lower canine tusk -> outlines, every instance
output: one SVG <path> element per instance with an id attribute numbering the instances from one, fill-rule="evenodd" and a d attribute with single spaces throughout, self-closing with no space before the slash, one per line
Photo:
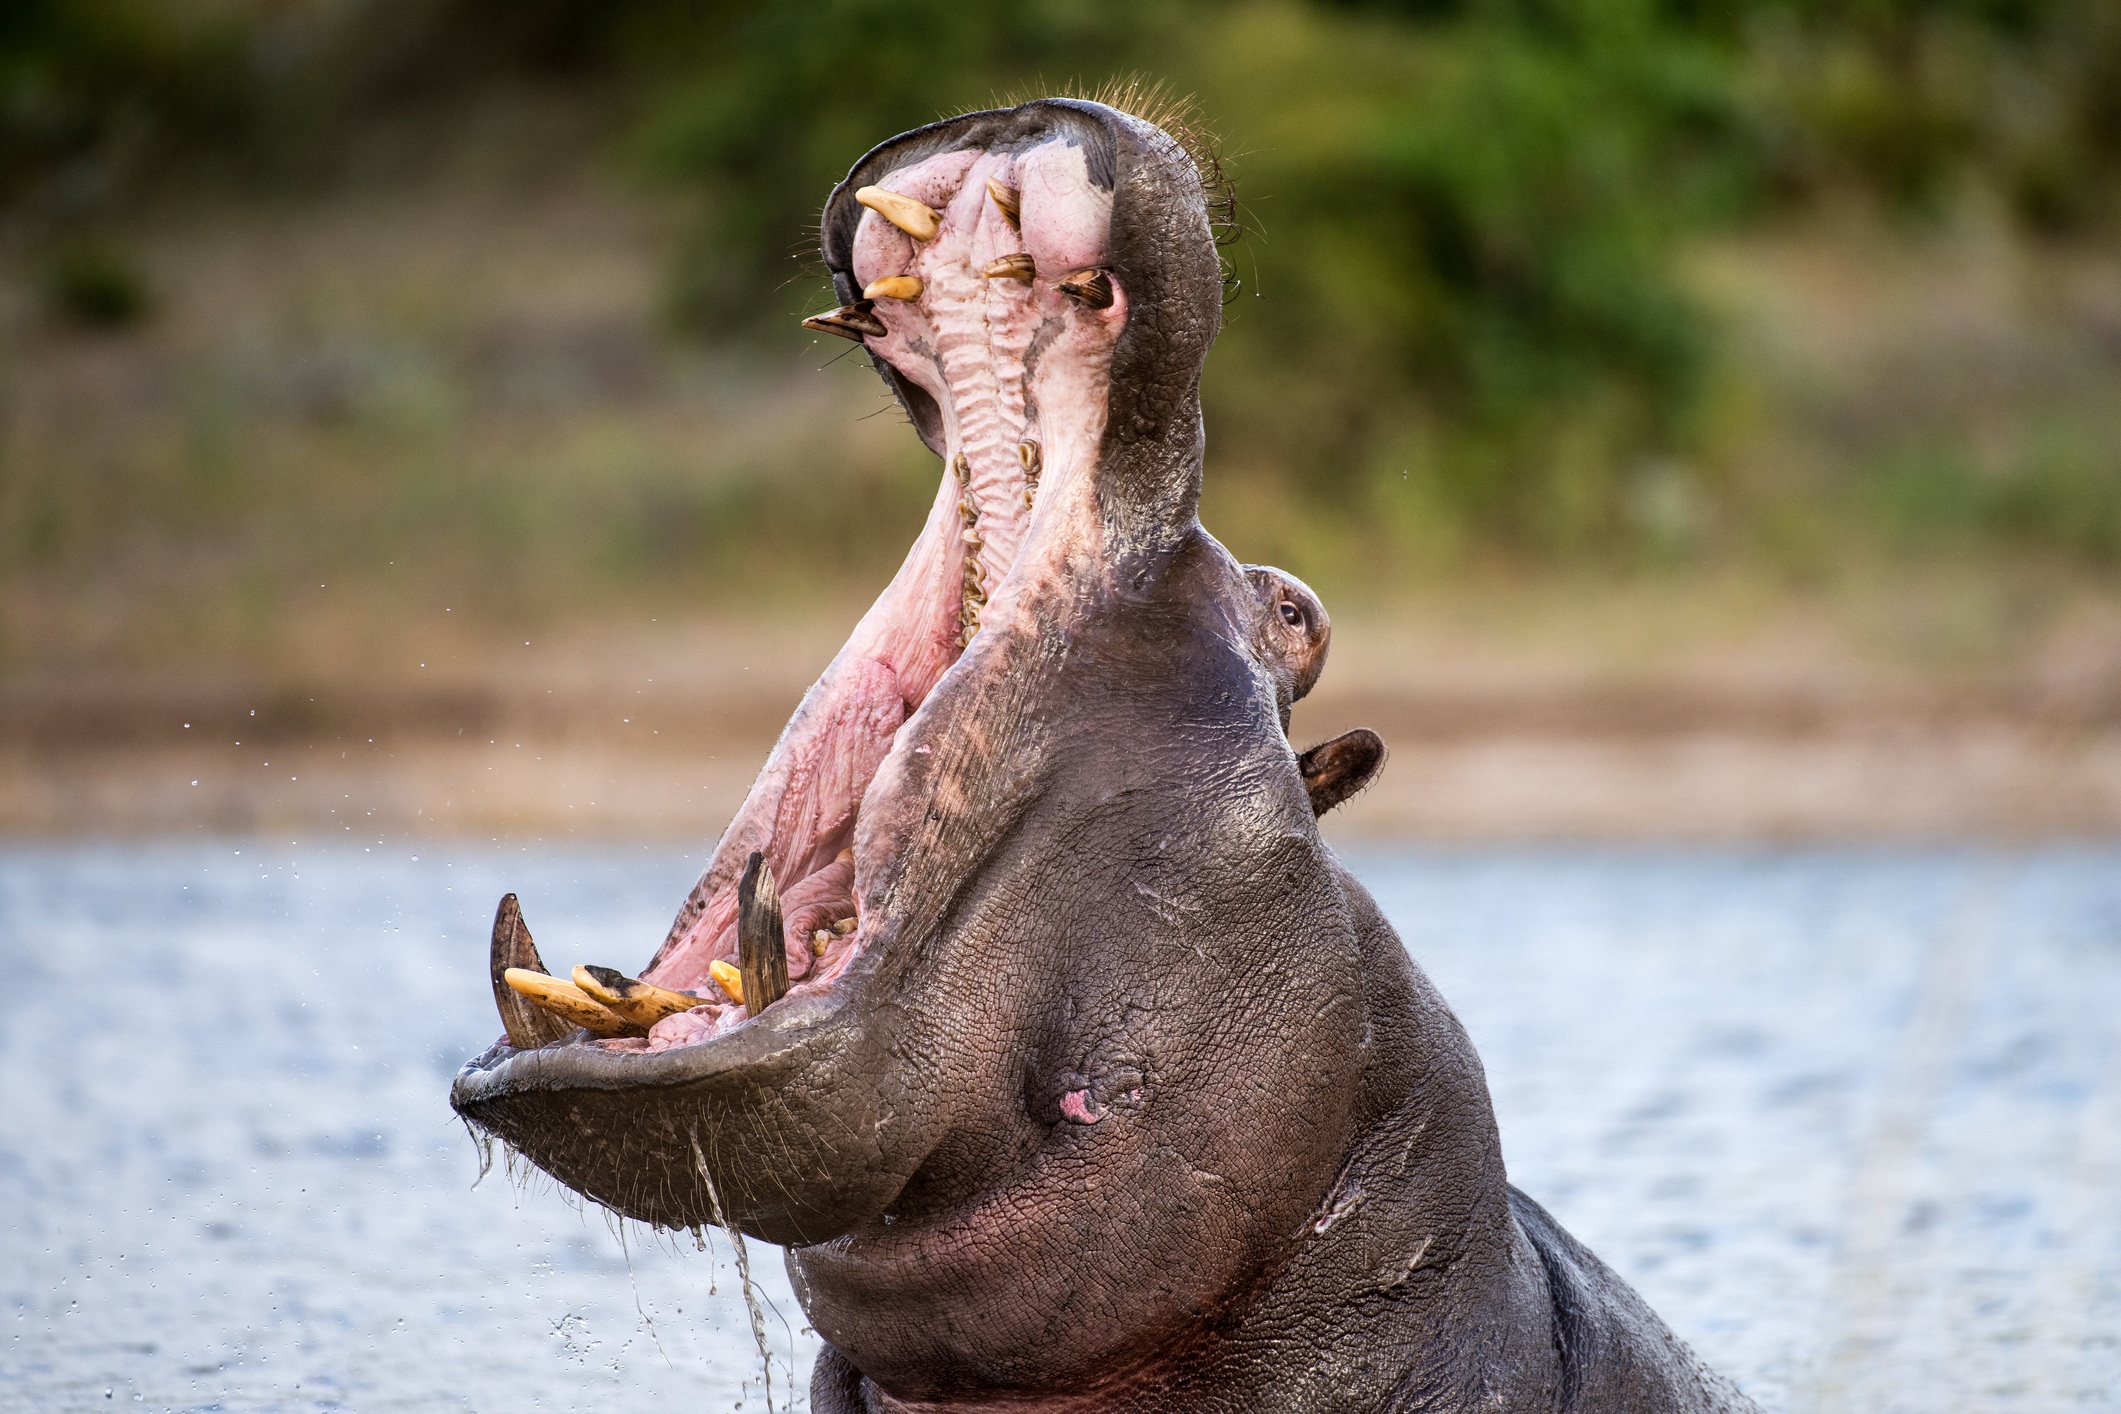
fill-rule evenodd
<path id="1" fill-rule="evenodd" d="M 882 321 L 875 316 L 871 301 L 864 299 L 824 314 L 803 319 L 802 326 L 815 332 L 823 332 L 856 341 L 869 337 L 884 337 L 889 332 Z"/>
<path id="2" fill-rule="evenodd" d="M 773 875 L 761 852 L 754 851 L 749 858 L 738 889 L 738 935 L 742 990 L 750 1015 L 755 1018 L 788 992 L 789 986 L 782 911 Z"/>
<path id="3" fill-rule="evenodd" d="M 564 1039 L 573 1029 L 549 1012 L 531 1003 L 506 982 L 505 974 L 514 968 L 542 975 L 547 972 L 521 913 L 516 895 L 510 893 L 501 900 L 494 922 L 490 950 L 490 978 L 495 1001 L 511 1046 L 519 1050 L 532 1050 Z"/>
<path id="4" fill-rule="evenodd" d="M 924 283 L 919 277 L 907 275 L 882 277 L 870 283 L 863 291 L 864 300 L 871 301 L 882 298 L 904 301 L 917 300 L 923 292 Z"/>
<path id="5" fill-rule="evenodd" d="M 536 1005 L 565 1020 L 603 1037 L 642 1035 L 645 1029 L 599 1004 L 571 982 L 519 968 L 510 968 L 503 974 L 507 985 Z"/>
<path id="6" fill-rule="evenodd" d="M 939 229 L 940 213 L 914 198 L 876 186 L 865 186 L 855 193 L 855 200 L 920 242 L 933 239 Z"/>
<path id="7" fill-rule="evenodd" d="M 1004 278 L 1028 284 L 1036 279 L 1035 259 L 1028 253 L 1020 252 L 995 259 L 982 269 L 982 275 L 989 279 Z"/>
<path id="8" fill-rule="evenodd" d="M 684 1012 L 702 1004 L 702 999 L 627 977 L 613 969 L 583 965 L 573 970 L 573 984 L 595 1002 L 636 1025 L 650 1028 L 666 1017 Z"/>

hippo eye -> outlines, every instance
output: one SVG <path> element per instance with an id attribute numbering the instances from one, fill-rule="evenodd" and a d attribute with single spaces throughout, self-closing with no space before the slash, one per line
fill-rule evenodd
<path id="1" fill-rule="evenodd" d="M 1292 602 L 1284 599 L 1278 606 L 1280 615 L 1285 624 L 1293 628 L 1301 627 L 1304 622 L 1304 617 L 1299 607 Z"/>

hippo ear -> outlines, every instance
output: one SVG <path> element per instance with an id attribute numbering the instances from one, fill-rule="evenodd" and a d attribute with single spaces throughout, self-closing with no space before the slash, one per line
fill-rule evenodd
<path id="1" fill-rule="evenodd" d="M 1387 754 L 1385 745 L 1378 733 L 1366 728 L 1357 728 L 1302 752 L 1298 762 L 1315 816 L 1321 816 L 1368 786 L 1381 770 Z"/>

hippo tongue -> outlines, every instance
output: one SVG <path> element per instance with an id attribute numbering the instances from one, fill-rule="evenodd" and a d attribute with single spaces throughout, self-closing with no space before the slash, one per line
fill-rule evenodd
<path id="1" fill-rule="evenodd" d="M 644 977 L 668 988 L 701 988 L 712 963 L 736 958 L 737 877 L 751 852 L 763 852 L 785 894 L 788 971 L 799 987 L 834 977 L 860 944 L 827 943 L 823 966 L 813 966 L 814 938 L 854 910 L 858 865 L 845 862 L 863 800 L 903 725 L 983 630 L 1013 613 L 1026 562 L 1062 553 L 1096 517 L 1094 470 L 1104 427 L 1112 352 L 1129 315 L 1127 294 L 1104 267 L 1114 192 L 1096 179 L 1083 146 L 1059 136 L 1008 151 L 961 149 L 913 157 L 853 193 L 858 211 L 838 277 L 851 302 L 810 327 L 861 341 L 901 393 L 943 466 L 937 497 L 904 565 L 802 703 Z"/>

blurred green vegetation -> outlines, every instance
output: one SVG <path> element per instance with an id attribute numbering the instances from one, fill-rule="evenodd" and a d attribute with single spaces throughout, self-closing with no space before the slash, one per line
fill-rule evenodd
<path id="1" fill-rule="evenodd" d="M 1689 263 L 1705 244 L 1851 207 L 1870 213 L 1914 246 L 1976 215 L 2027 248 L 2110 253 L 2121 222 L 2121 8 L 2106 0 L 991 0 L 375 0 L 363 5 L 224 0 L 21 0 L 0 10 L 0 183 L 15 247 L 39 266 L 51 318 L 117 328 L 151 316 L 156 292 L 125 244 L 130 214 L 180 191 L 281 192 L 357 181 L 381 130 L 413 128 L 494 89 L 557 88 L 591 96 L 603 152 L 691 213 L 664 285 L 670 326 L 726 358 L 814 365 L 816 346 L 793 322 L 829 301 L 812 250 L 822 196 L 870 144 L 939 115 L 1042 91 L 1143 74 L 1190 96 L 1236 190 L 1244 236 L 1227 248 L 1234 293 L 1207 383 L 1215 511 L 1241 522 L 1256 548 L 1330 581 L 1333 558 L 1395 564 L 1495 556 L 1512 563 L 1670 566 L 1713 555 L 1815 556 L 1860 547 L 1892 555 L 2026 554 L 2121 564 L 2121 423 L 2111 351 L 2070 345 L 2095 371 L 2007 410 L 2005 434 L 1951 414 L 1884 420 L 1815 460 L 1748 456 L 1762 429 L 1743 349 Z M 557 524 L 607 523 L 611 565 L 731 552 L 765 534 L 794 484 L 737 475 L 706 488 L 665 467 L 588 508 L 559 491 Z M 27 493 L 19 457 L 0 467 L 6 554 L 34 557 L 64 499 Z M 810 481 L 807 520 L 829 521 L 842 493 Z M 879 508 L 918 502 L 864 462 Z M 831 548 L 826 564 L 868 562 L 853 546 Z"/>

